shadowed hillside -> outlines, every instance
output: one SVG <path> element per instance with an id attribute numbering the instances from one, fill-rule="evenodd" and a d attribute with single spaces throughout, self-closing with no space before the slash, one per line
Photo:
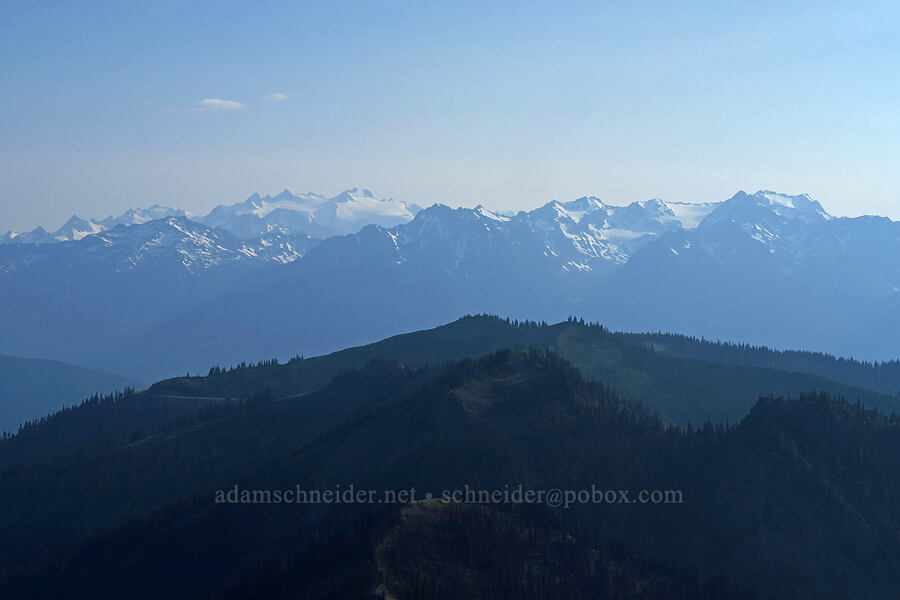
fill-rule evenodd
<path id="1" fill-rule="evenodd" d="M 144 438 L 109 441 L 5 469 L 0 477 L 0 528 L 7 543 L 0 592 L 7 596 L 53 597 L 80 584 L 102 596 L 157 597 L 201 597 L 248 577 L 266 560 L 283 561 L 350 523 L 371 505 L 215 503 L 216 489 L 331 489 L 352 484 L 359 489 L 433 491 L 514 487 L 550 489 L 679 490 L 684 502 L 576 504 L 554 511 L 558 521 L 552 528 L 585 540 L 586 548 L 625 543 L 641 565 L 647 559 L 735 579 L 743 589 L 757 588 L 776 597 L 889 598 L 896 587 L 900 549 L 898 518 L 900 427 L 899 421 L 820 394 L 762 399 L 740 425 L 667 428 L 652 412 L 632 406 L 602 385 L 587 380 L 558 354 L 521 349 L 424 368 L 378 360 L 340 375 L 317 392 L 281 399 L 265 394 Z M 413 585 L 402 573 L 428 567 L 400 561 L 391 585 Z M 578 569 L 558 574 L 576 587 L 585 583 Z M 468 557 L 450 570 L 471 568 Z"/>

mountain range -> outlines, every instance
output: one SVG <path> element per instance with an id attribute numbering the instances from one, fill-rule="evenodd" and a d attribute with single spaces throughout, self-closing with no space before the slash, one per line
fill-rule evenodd
<path id="1" fill-rule="evenodd" d="M 199 223 L 223 230 L 241 239 L 258 238 L 278 232 L 289 235 L 300 233 L 319 238 L 352 233 L 369 224 L 391 226 L 408 221 L 422 208 L 392 199 L 377 199 L 368 189 L 350 188 L 333 197 L 310 193 L 295 195 L 286 190 L 275 196 L 254 194 L 241 203 L 216 206 L 208 215 L 195 217 L 186 211 L 156 204 L 146 208 L 129 209 L 120 216 L 85 220 L 75 214 L 57 230 L 49 232 L 40 226 L 30 231 L 18 233 L 10 231 L 0 237 L 0 244 L 41 244 L 76 240 L 121 226 L 141 225 L 150 221 L 172 217 L 190 218 Z"/>
<path id="2" fill-rule="evenodd" d="M 509 215 L 484 208 L 417 207 L 354 188 L 329 199 L 316 194 L 255 196 L 235 205 L 218 207 L 199 219 L 160 207 L 125 214 L 133 224 L 91 221 L 101 231 L 55 243 L 23 243 L 28 233 L 0 246 L 0 301 L 13 309 L 0 316 L 0 353 L 61 359 L 146 380 L 248 360 L 316 354 L 446 322 L 466 313 L 488 312 L 538 320 L 559 320 L 575 313 L 615 329 L 635 331 L 662 330 L 879 360 L 897 357 L 896 334 L 900 329 L 900 224 L 883 217 L 835 218 L 807 195 L 790 196 L 768 191 L 737 194 L 721 203 L 687 204 L 650 200 L 617 207 L 590 196 Z"/>

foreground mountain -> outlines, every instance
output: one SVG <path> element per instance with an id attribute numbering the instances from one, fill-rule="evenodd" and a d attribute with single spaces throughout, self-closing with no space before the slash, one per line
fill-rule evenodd
<path id="1" fill-rule="evenodd" d="M 7 542 L 0 553 L 0 593 L 9 597 L 58 597 L 60 592 L 95 597 L 320 597 L 360 597 L 399 592 L 415 597 L 452 597 L 452 590 L 516 592 L 524 577 L 538 588 L 550 580 L 575 591 L 602 574 L 623 575 L 607 588 L 626 590 L 639 581 L 646 598 L 665 598 L 691 589 L 697 598 L 752 597 L 753 587 L 776 598 L 892 598 L 899 586 L 900 536 L 897 525 L 899 421 L 820 394 L 761 399 L 740 425 L 667 429 L 654 414 L 627 403 L 602 384 L 588 382 L 558 355 L 531 350 L 499 351 L 483 358 L 418 368 L 380 359 L 341 374 L 322 387 L 286 396 L 259 393 L 238 403 L 207 397 L 210 405 L 152 429 L 102 437 L 78 448 L 9 464 L 0 471 L 0 531 Z M 574 502 L 568 507 L 500 502 L 481 511 L 474 507 L 411 508 L 399 522 L 373 504 L 217 503 L 217 490 L 343 490 L 352 484 L 357 490 L 417 490 L 442 500 L 444 491 L 469 489 L 622 490 L 631 498 L 641 490 L 677 490 L 682 501 L 652 503 Z M 95 420 L 128 407 L 146 407 L 153 397 L 128 396 L 75 409 L 0 443 L 0 454 L 28 441 L 44 445 L 81 426 L 77 413 Z M 231 372 L 260 374 L 273 365 Z M 172 406 L 189 399 L 165 395 Z M 418 345 L 428 355 L 440 348 Z M 62 427 L 46 438 L 41 430 Z M 503 547 L 518 537 L 515 549 Z"/>
<path id="2" fill-rule="evenodd" d="M 370 361 L 388 359 L 414 368 L 471 358 L 502 349 L 537 349 L 558 354 L 576 366 L 584 378 L 605 383 L 625 400 L 651 408 L 667 423 L 684 425 L 723 421 L 736 422 L 747 415 L 760 395 L 796 395 L 813 388 L 887 413 L 898 412 L 899 398 L 875 390 L 890 387 L 897 374 L 859 362 L 850 373 L 868 387 L 854 387 L 843 382 L 838 372 L 833 380 L 816 375 L 828 361 L 826 357 L 805 366 L 808 373 L 798 372 L 794 361 L 778 354 L 762 368 L 753 357 L 724 352 L 718 346 L 706 344 L 703 360 L 670 357 L 627 336 L 613 334 L 599 326 L 571 320 L 554 325 L 511 322 L 491 316 L 470 316 L 435 329 L 397 336 L 379 342 L 313 358 L 298 357 L 285 364 L 269 361 L 232 367 L 212 367 L 207 376 L 185 376 L 158 382 L 145 391 L 124 396 L 94 397 L 83 406 L 47 417 L 36 427 L 29 426 L 0 450 L 0 467 L 32 460 L 111 437 L 131 437 L 135 431 L 155 431 L 217 406 L 263 395 L 277 399 L 297 397 L 319 389 L 344 372 L 366 366 Z M 323 413 L 340 420 L 357 404 L 334 403 Z"/>
<path id="3" fill-rule="evenodd" d="M 492 316 L 468 316 L 438 328 L 393 337 L 368 345 L 344 350 L 328 355 L 234 371 L 213 369 L 208 377 L 182 377 L 159 382 L 150 388 L 150 393 L 176 397 L 209 397 L 232 398 L 247 397 L 266 389 L 277 397 L 313 390 L 346 369 L 363 367 L 370 359 L 385 358 L 416 367 L 473 357 L 506 348 L 517 349 L 534 348 L 558 354 L 576 366 L 586 378 L 604 382 L 626 400 L 649 407 L 667 422 L 682 424 L 741 420 L 761 395 L 788 396 L 815 389 L 888 412 L 900 411 L 900 398 L 880 390 L 892 389 L 895 373 L 859 363 L 854 373 L 862 385 L 847 385 L 839 372 L 830 379 L 819 374 L 818 362 L 801 369 L 788 357 L 777 357 L 763 365 L 756 364 L 752 357 L 728 356 L 710 344 L 702 359 L 669 356 L 635 343 L 632 336 L 612 333 L 602 327 L 571 319 L 552 325 L 529 322 L 518 324 Z"/>
<path id="4" fill-rule="evenodd" d="M 709 577 L 695 571 L 637 557 L 622 545 L 605 546 L 591 539 L 577 539 L 558 525 L 550 512 L 503 510 L 482 506 L 449 504 L 427 499 L 399 510 L 393 507 L 370 511 L 348 530 L 339 531 L 302 552 L 261 562 L 221 596 L 225 599 L 264 597 L 272 600 L 294 598 L 302 592 L 304 598 L 400 598 L 438 600 L 481 598 L 504 599 L 633 599 L 752 600 L 760 596 L 725 577 Z"/>
<path id="5" fill-rule="evenodd" d="M 4 356 L 0 355 L 0 432 L 14 432 L 26 421 L 39 419 L 57 411 L 64 406 L 78 404 L 94 393 L 106 394 L 128 388 L 142 387 L 139 382 L 107 373 L 49 360 Z"/>

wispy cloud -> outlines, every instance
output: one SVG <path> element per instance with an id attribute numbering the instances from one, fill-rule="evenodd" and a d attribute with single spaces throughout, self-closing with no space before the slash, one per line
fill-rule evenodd
<path id="1" fill-rule="evenodd" d="M 288 99 L 288 95 L 281 93 L 272 93 L 263 97 L 262 100 L 265 102 L 271 102 L 284 101 Z"/>
<path id="2" fill-rule="evenodd" d="M 207 98 L 195 102 L 193 106 L 197 110 L 211 110 L 215 111 L 228 110 L 239 110 L 245 108 L 245 105 L 239 102 L 232 100 L 228 100 L 213 98 Z"/>

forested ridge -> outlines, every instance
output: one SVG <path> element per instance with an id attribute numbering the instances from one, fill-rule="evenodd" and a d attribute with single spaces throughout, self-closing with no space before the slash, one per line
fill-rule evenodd
<path id="1" fill-rule="evenodd" d="M 417 367 L 382 358 L 340 370 L 326 385 L 310 390 L 266 389 L 241 398 L 209 396 L 173 420 L 160 418 L 177 395 L 131 394 L 97 400 L 24 429 L 20 435 L 0 443 L 0 533 L 7 542 L 0 557 L 0 593 L 5 597 L 115 597 L 205 597 L 257 589 L 265 572 L 286 597 L 317 597 L 291 589 L 297 557 L 313 544 L 341 543 L 372 506 L 215 504 L 215 491 L 237 485 L 249 489 L 328 489 L 351 483 L 360 488 L 438 490 L 464 487 L 588 488 L 681 490 L 685 502 L 672 505 L 588 504 L 557 511 L 534 527 L 572 537 L 532 564 L 553 571 L 554 553 L 595 552 L 604 570 L 645 573 L 619 581 L 648 581 L 645 597 L 661 597 L 653 589 L 692 590 L 700 597 L 744 597 L 890 598 L 899 583 L 900 422 L 898 418 L 819 392 L 787 397 L 763 396 L 743 420 L 675 426 L 622 397 L 607 384 L 590 379 L 557 352 L 531 347 Z M 520 536 L 531 521 L 501 505 L 502 516 L 446 512 L 446 535 L 479 544 L 481 557 L 419 553 L 414 561 L 396 558 L 390 570 L 370 571 L 380 552 L 349 553 L 336 563 L 352 570 L 366 595 L 389 583 L 409 596 L 458 589 L 446 583 L 463 572 L 471 593 L 515 594 L 519 587 L 485 588 L 521 562 L 497 565 L 501 552 L 489 540 Z M 42 441 L 101 418 L 95 413 L 115 415 L 95 439 L 61 443 L 51 452 L 41 452 Z M 431 528 L 407 530 L 390 521 L 381 530 L 398 544 L 429 549 Z M 555 574 L 563 589 L 586 590 L 599 575 L 576 564 Z M 328 597 L 332 575 L 317 570 L 308 584 Z M 233 377 L 281 369 L 271 363 L 221 374 Z M 466 519 L 498 519 L 479 539 Z M 216 375 L 164 384 L 215 385 Z M 138 404 L 156 428 L 139 428 Z M 622 568 L 613 547 L 630 557 Z M 535 591 L 550 581 L 534 575 Z"/>
<path id="2" fill-rule="evenodd" d="M 793 350 L 781 350 L 741 343 L 717 341 L 677 334 L 657 332 L 653 333 L 616 333 L 617 337 L 637 343 L 664 354 L 678 357 L 719 363 L 768 368 L 816 375 L 858 387 L 877 391 L 894 396 L 900 395 L 900 361 L 896 360 L 873 362 L 834 356 L 820 352 Z"/>

